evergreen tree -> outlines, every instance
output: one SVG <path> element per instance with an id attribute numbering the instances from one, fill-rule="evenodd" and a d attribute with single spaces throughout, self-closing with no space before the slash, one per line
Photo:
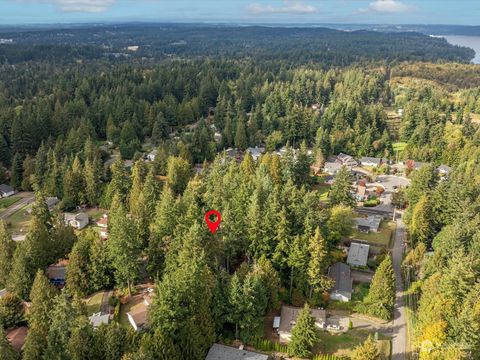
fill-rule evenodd
<path id="1" fill-rule="evenodd" d="M 245 151 L 248 146 L 247 136 L 245 126 L 243 119 L 238 119 L 237 121 L 237 125 L 235 133 L 235 146 L 239 149 L 243 151 Z"/>
<path id="2" fill-rule="evenodd" d="M 352 195 L 353 189 L 351 177 L 350 173 L 346 167 L 342 167 L 338 172 L 335 177 L 334 183 L 331 188 L 329 195 L 331 205 L 342 205 L 350 207 L 355 207 L 355 201 Z"/>
<path id="3" fill-rule="evenodd" d="M 377 269 L 373 277 L 368 294 L 364 300 L 364 311 L 373 316 L 375 316 L 385 320 L 390 320 L 392 316 L 395 302 L 395 276 L 392 265 L 392 261 L 390 256 L 386 256 Z"/>
<path id="4" fill-rule="evenodd" d="M 168 159 L 167 172 L 167 182 L 173 191 L 177 194 L 181 194 L 185 189 L 190 178 L 191 174 L 191 169 L 189 163 L 185 160 L 179 157 L 171 157 Z"/>
<path id="5" fill-rule="evenodd" d="M 101 179 L 101 174 L 102 172 L 101 165 L 98 159 L 96 157 L 92 160 L 88 159 L 85 161 L 84 168 L 85 190 L 85 196 L 87 201 L 89 205 L 93 206 L 98 205 L 100 198 L 102 186 Z"/>
<path id="6" fill-rule="evenodd" d="M 313 291 L 320 292 L 326 291 L 332 287 L 332 282 L 325 274 L 329 263 L 327 245 L 320 232 L 320 230 L 317 226 L 314 236 L 311 238 L 309 243 L 310 259 L 308 266 L 307 273 L 311 288 L 310 297 Z"/>
<path id="7" fill-rule="evenodd" d="M 15 247 L 15 242 L 13 241 L 11 236 L 8 232 L 4 221 L 2 220 L 0 223 L 0 287 L 4 287 L 7 285 L 7 281 L 12 268 L 12 264 Z"/>
<path id="8" fill-rule="evenodd" d="M 288 352 L 290 356 L 303 357 L 307 357 L 311 355 L 312 348 L 319 340 L 314 318 L 310 315 L 310 308 L 308 304 L 305 304 L 304 308 L 299 313 L 295 325 L 292 329 L 292 333 L 291 340 L 288 347 Z"/>
<path id="9" fill-rule="evenodd" d="M 13 256 L 12 269 L 9 275 L 9 278 L 7 282 L 7 289 L 11 291 L 23 299 L 27 299 L 33 279 L 33 271 L 31 264 L 31 260 L 28 255 L 28 249 L 27 244 L 24 242 L 17 245 Z"/>
<path id="10" fill-rule="evenodd" d="M 170 337 L 163 334 L 160 330 L 156 330 L 151 334 L 146 334 L 142 337 L 139 352 L 143 356 L 147 359 L 156 360 L 179 360 L 180 358 L 178 351 Z"/>
<path id="11" fill-rule="evenodd" d="M 379 360 L 382 358 L 377 346 L 371 334 L 363 344 L 356 347 L 353 355 L 352 360 Z"/>
<path id="12" fill-rule="evenodd" d="M 109 207 L 115 195 L 119 196 L 121 201 L 124 202 L 127 196 L 130 185 L 130 179 L 124 165 L 123 161 L 120 158 L 116 159 L 111 168 L 112 172 L 112 178 L 106 190 L 106 194 L 105 198 L 106 206 Z"/>
<path id="13" fill-rule="evenodd" d="M 16 153 L 13 158 L 12 163 L 10 179 L 10 185 L 16 190 L 22 189 L 21 188 L 21 186 L 23 178 L 22 176 L 23 172 L 23 161 L 22 156 L 18 153 Z"/>
<path id="14" fill-rule="evenodd" d="M 82 298 L 86 296 L 91 289 L 90 284 L 91 284 L 89 271 L 90 257 L 90 248 L 92 241 L 92 235 L 88 236 L 82 235 L 75 244 L 69 256 L 69 261 L 66 273 L 66 287 L 72 295 Z"/>

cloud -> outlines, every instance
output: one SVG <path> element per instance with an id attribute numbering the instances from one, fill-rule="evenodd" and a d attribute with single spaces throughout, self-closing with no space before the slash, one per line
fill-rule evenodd
<path id="1" fill-rule="evenodd" d="M 54 4 L 60 11 L 65 12 L 71 12 L 94 13 L 102 12 L 104 11 L 116 2 L 116 0 L 20 0 L 27 2 L 37 2 Z"/>
<path id="2" fill-rule="evenodd" d="M 413 8 L 399 0 L 375 0 L 369 4 L 368 8 L 359 9 L 362 12 L 373 12 L 386 14 L 391 13 L 397 13 L 406 12 L 411 10 Z"/>
<path id="3" fill-rule="evenodd" d="M 278 6 L 266 5 L 255 3 L 249 5 L 248 9 L 250 13 L 255 15 L 272 14 L 309 14 L 318 12 L 316 8 L 299 0 L 283 0 L 283 6 Z"/>

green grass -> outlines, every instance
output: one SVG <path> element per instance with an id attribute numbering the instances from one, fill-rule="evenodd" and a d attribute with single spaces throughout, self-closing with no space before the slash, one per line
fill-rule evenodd
<path id="1" fill-rule="evenodd" d="M 0 199 L 0 210 L 3 210 L 9 207 L 20 200 L 22 198 L 19 196 L 10 196 L 12 197 L 4 198 Z"/>
<path id="2" fill-rule="evenodd" d="M 367 339 L 369 335 L 373 335 L 372 332 L 354 329 L 342 334 L 332 334 L 323 331 L 319 333 L 320 340 L 314 349 L 314 353 L 326 354 L 332 354 L 338 356 L 351 356 L 355 347 L 363 343 Z M 379 342 L 379 347 L 386 360 L 390 355 L 390 346 L 384 343 L 390 343 L 390 339 L 379 334 L 379 340 L 384 340 Z"/>
<path id="3" fill-rule="evenodd" d="M 348 302 L 344 302 L 332 300 L 327 304 L 327 309 L 332 310 L 338 310 L 353 311 L 356 305 L 362 302 L 364 298 L 368 293 L 369 289 L 369 284 L 361 283 L 354 282 L 353 287 L 352 299 Z"/>
<path id="4" fill-rule="evenodd" d="M 6 221 L 8 225 L 8 229 L 11 234 L 26 233 L 28 229 L 28 227 L 31 217 L 32 216 L 26 213 L 27 208 L 32 205 L 26 205 L 20 209 L 9 217 Z"/>
<path id="5" fill-rule="evenodd" d="M 125 327 L 130 328 L 131 326 L 127 316 L 127 312 L 130 312 L 143 303 L 143 299 L 140 295 L 139 297 L 135 297 L 131 299 L 128 303 L 124 304 L 121 305 L 120 310 L 119 318 L 118 320 L 120 324 L 121 325 Z"/>
<path id="6" fill-rule="evenodd" d="M 96 313 L 100 312 L 102 300 L 104 292 L 101 291 L 93 295 L 89 298 L 88 298 L 86 302 L 87 312 L 89 316 L 95 313 Z"/>
<path id="7" fill-rule="evenodd" d="M 374 245 L 379 246 L 389 247 L 392 235 L 395 230 L 396 226 L 394 222 L 389 222 L 382 220 L 380 225 L 379 232 L 372 232 L 366 233 L 360 232 L 355 229 L 350 237 L 353 241 L 355 239 L 362 240 Z"/>
<path id="8" fill-rule="evenodd" d="M 329 199 L 330 186 L 319 186 L 317 190 L 320 196 L 320 201 L 328 201 Z"/>

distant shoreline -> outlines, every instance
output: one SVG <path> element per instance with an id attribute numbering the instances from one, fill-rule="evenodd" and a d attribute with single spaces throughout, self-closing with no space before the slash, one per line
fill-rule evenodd
<path id="1" fill-rule="evenodd" d="M 480 36 L 458 35 L 429 35 L 432 37 L 442 37 L 446 39 L 450 44 L 454 45 L 465 46 L 471 48 L 475 51 L 475 56 L 472 60 L 472 63 L 476 64 L 480 64 Z"/>

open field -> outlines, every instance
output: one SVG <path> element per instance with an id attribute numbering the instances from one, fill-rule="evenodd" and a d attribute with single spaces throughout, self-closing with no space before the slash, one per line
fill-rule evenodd
<path id="1" fill-rule="evenodd" d="M 32 216 L 26 213 L 27 208 L 32 205 L 26 205 L 21 208 L 6 220 L 8 231 L 12 234 L 21 234 L 27 232 L 29 223 Z"/>
<path id="2" fill-rule="evenodd" d="M 353 240 L 356 239 L 365 241 L 372 245 L 388 247 L 390 246 L 391 238 L 396 226 L 394 222 L 390 221 L 390 222 L 383 220 L 380 225 L 379 232 L 375 232 L 363 233 L 355 229 L 353 233 L 350 238 Z"/>

